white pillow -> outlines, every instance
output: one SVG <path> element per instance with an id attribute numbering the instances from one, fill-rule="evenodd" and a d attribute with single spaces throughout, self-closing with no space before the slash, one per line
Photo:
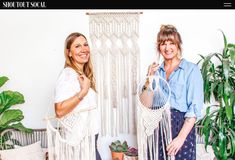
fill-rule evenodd
<path id="1" fill-rule="evenodd" d="M 39 141 L 30 145 L 29 145 L 14 149 L 4 150 L 0 151 L 1 158 L 4 160 L 44 160 L 44 155 L 43 151 L 41 147 L 41 142 Z"/>

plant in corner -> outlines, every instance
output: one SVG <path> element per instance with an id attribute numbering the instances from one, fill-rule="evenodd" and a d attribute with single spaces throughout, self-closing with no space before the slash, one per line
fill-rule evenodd
<path id="1" fill-rule="evenodd" d="M 112 160 L 123 160 L 124 153 L 127 152 L 128 148 L 128 145 L 126 141 L 125 140 L 122 144 L 120 140 L 115 140 L 117 141 L 112 142 L 110 146 L 109 144 L 110 152 L 111 150 Z"/>
<path id="2" fill-rule="evenodd" d="M 10 109 L 11 107 L 15 105 L 24 103 L 24 96 L 20 93 L 16 91 L 6 90 L 8 91 L 2 91 L 0 94 L 0 141 L 0 150 L 9 149 L 10 149 L 14 148 L 14 144 L 16 144 L 21 145 L 16 141 L 18 140 L 13 139 L 5 134 L 4 133 L 9 129 L 13 129 L 25 132 L 31 133 L 32 131 L 32 129 L 26 128 L 21 122 L 22 119 L 24 118 L 23 113 L 20 109 Z M 0 87 L 1 87 L 9 80 L 8 77 L 4 76 L 3 76 L 1 77 L 0 78 Z M 10 141 L 11 143 L 8 142 Z"/>
<path id="3" fill-rule="evenodd" d="M 198 63 L 202 64 L 201 68 L 201 72 L 203 77 L 204 83 L 204 102 L 209 104 L 212 98 L 218 103 L 210 105 L 206 108 L 206 113 L 204 117 L 197 122 L 197 125 L 202 126 L 199 129 L 199 134 L 204 135 L 205 145 L 205 149 L 209 145 L 211 145 L 213 149 L 215 155 L 218 160 L 222 160 L 235 159 L 235 44 L 227 43 L 227 39 L 223 31 L 221 31 L 223 36 L 224 42 L 224 47 L 222 53 L 213 53 L 206 56 L 200 55 L 201 59 Z"/>
<path id="4" fill-rule="evenodd" d="M 129 147 L 127 151 L 127 152 L 124 153 L 124 160 L 138 160 L 138 152 L 137 148 L 133 147 Z"/>

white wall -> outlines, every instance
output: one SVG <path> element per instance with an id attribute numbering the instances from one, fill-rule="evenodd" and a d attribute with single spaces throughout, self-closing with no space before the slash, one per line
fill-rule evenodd
<path id="1" fill-rule="evenodd" d="M 70 33 L 76 31 L 83 33 L 89 38 L 89 18 L 86 14 L 86 10 L 0 10 L 0 75 L 8 76 L 11 80 L 0 90 L 9 89 L 19 91 L 25 96 L 25 103 L 18 106 L 23 110 L 25 117 L 23 122 L 27 127 L 36 128 L 45 128 L 45 123 L 42 119 L 48 114 L 53 114 L 53 91 L 56 79 L 64 64 L 63 47 L 66 36 Z M 154 60 L 155 54 L 155 42 L 157 33 L 161 24 L 172 24 L 176 26 L 181 34 L 183 41 L 183 56 L 187 59 L 196 63 L 199 58 L 198 54 L 207 54 L 213 52 L 220 52 L 223 46 L 223 39 L 221 34 L 217 29 L 222 29 L 226 35 L 229 42 L 235 43 L 235 25 L 234 21 L 235 17 L 235 10 L 137 10 L 144 12 L 140 17 L 140 34 L 139 43 L 141 55 L 141 77 L 144 78 L 148 65 Z M 122 140 L 127 139 L 131 145 L 136 145 L 136 137 L 133 135 L 121 135 L 118 137 L 103 137 L 101 140 L 102 144 L 101 153 L 104 159 L 109 159 L 108 145 L 110 141 L 119 138 Z M 90 12 L 99 11 L 115 11 L 113 10 L 90 10 Z M 126 10 L 117 10 L 120 11 L 128 11 Z"/>

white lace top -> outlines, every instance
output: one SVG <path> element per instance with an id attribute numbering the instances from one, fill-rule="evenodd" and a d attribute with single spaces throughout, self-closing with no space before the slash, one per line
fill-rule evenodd
<path id="1" fill-rule="evenodd" d="M 97 134 L 99 131 L 100 122 L 98 109 L 97 108 L 96 92 L 92 89 L 90 88 L 87 95 L 83 98 L 83 99 L 76 107 L 73 111 L 61 118 L 60 117 L 60 121 L 63 126 L 66 130 L 66 137 L 72 140 L 81 140 L 84 136 L 88 134 L 91 135 Z M 55 103 L 61 102 L 73 96 L 80 91 L 80 85 L 78 79 L 78 75 L 76 71 L 69 67 L 63 69 L 57 81 L 55 91 Z M 89 109 L 90 108 L 96 108 L 89 111 L 78 112 L 85 109 Z"/>

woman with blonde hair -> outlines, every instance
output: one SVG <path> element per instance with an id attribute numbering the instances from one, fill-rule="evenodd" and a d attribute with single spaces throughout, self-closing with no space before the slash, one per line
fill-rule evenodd
<path id="1" fill-rule="evenodd" d="M 84 148 L 80 146 L 81 150 L 81 154 L 79 159 L 86 159 L 93 160 L 96 156 L 96 160 L 100 160 L 101 158 L 98 151 L 96 146 L 99 130 L 99 122 L 98 111 L 96 101 L 96 88 L 92 64 L 91 60 L 90 49 L 88 42 L 85 36 L 80 33 L 76 32 L 70 34 L 65 41 L 65 48 L 64 52 L 65 56 L 65 64 L 63 69 L 60 74 L 56 84 L 55 95 L 55 112 L 57 117 L 61 123 L 61 126 L 64 132 L 65 139 L 76 144 L 84 144 Z M 82 155 L 82 152 L 87 155 Z M 92 157 L 91 155 L 95 155 Z"/>

